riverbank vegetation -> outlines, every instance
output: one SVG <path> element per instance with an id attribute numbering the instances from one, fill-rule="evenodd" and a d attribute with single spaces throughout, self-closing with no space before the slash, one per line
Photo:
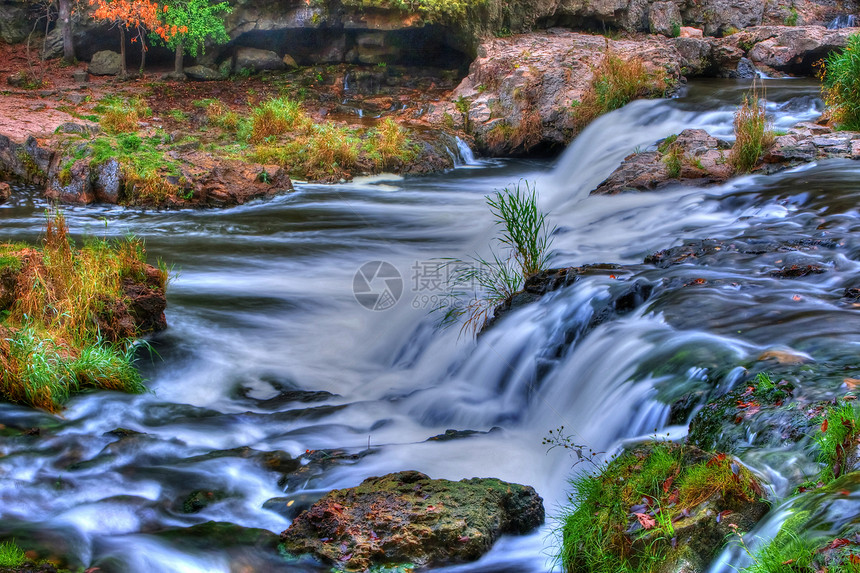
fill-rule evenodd
<path id="1" fill-rule="evenodd" d="M 852 34 L 848 39 L 844 50 L 832 52 L 825 60 L 819 71 L 819 76 L 823 83 L 825 100 L 834 120 L 842 129 L 854 131 L 860 130 L 860 34 Z"/>
<path id="2" fill-rule="evenodd" d="M 135 339 L 152 329 L 151 321 L 160 319 L 145 315 L 145 308 L 135 304 L 134 297 L 162 296 L 167 278 L 167 270 L 147 266 L 142 242 L 132 237 L 117 241 L 89 239 L 78 249 L 71 240 L 62 213 L 47 217 L 43 247 L 35 248 L 22 244 L 0 244 L 0 391 L 0 397 L 9 401 L 57 412 L 73 393 L 87 389 L 103 389 L 138 393 L 145 389 L 140 375 L 134 367 Z"/>
<path id="3" fill-rule="evenodd" d="M 586 571 L 600 573 L 670 571 L 672 563 L 683 557 L 689 561 L 707 563 L 712 553 L 722 545 L 702 543 L 695 549 L 677 541 L 693 535 L 711 539 L 729 525 L 729 520 L 715 521 L 715 515 L 735 515 L 731 523 L 748 525 L 753 515 L 764 514 L 765 506 L 758 500 L 762 495 L 761 487 L 751 473 L 724 454 L 710 454 L 691 446 L 684 446 L 668 442 L 653 442 L 624 452 L 596 472 L 582 474 L 574 478 L 570 510 L 561 517 L 561 549 L 559 560 L 563 570 L 570 572 Z"/>

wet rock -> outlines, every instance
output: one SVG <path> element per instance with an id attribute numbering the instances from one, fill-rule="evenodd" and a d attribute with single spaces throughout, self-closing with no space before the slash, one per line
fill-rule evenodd
<path id="1" fill-rule="evenodd" d="M 92 185 L 93 191 L 97 200 L 105 203 L 116 204 L 119 202 L 122 182 L 122 173 L 120 164 L 115 158 L 111 158 L 95 167 Z"/>
<path id="2" fill-rule="evenodd" d="M 201 65 L 196 65 L 185 68 L 184 72 L 187 77 L 193 80 L 200 81 L 214 81 L 223 79 L 220 72 L 211 68 Z"/>
<path id="3" fill-rule="evenodd" d="M 226 498 L 227 496 L 225 492 L 218 490 L 194 490 L 186 496 L 181 505 L 181 512 L 188 514 L 197 513 L 210 505 Z"/>
<path id="4" fill-rule="evenodd" d="M 544 522 L 543 502 L 532 488 L 490 478 L 459 481 L 433 480 L 418 472 L 408 471 L 367 479 L 358 487 L 330 492 L 307 511 L 299 515 L 280 537 L 285 549 L 294 554 L 311 554 L 324 561 L 352 571 L 365 570 L 375 565 L 412 564 L 418 566 L 475 560 L 489 550 L 496 539 L 503 533 L 525 534 Z"/>
<path id="5" fill-rule="evenodd" d="M 699 129 L 689 129 L 683 131 L 675 137 L 658 142 L 658 150 L 631 154 L 622 163 L 611 175 L 594 190 L 591 194 L 617 194 L 622 192 L 655 190 L 670 184 L 680 182 L 686 185 L 702 186 L 722 182 L 729 178 L 733 173 L 726 160 L 730 144 L 709 135 L 706 131 Z"/>
<path id="6" fill-rule="evenodd" d="M 119 75 L 121 71 L 122 56 L 116 52 L 108 50 L 104 50 L 95 53 L 92 58 L 88 66 L 88 72 L 94 75 Z"/>
<path id="7" fill-rule="evenodd" d="M 826 272 L 827 269 L 818 264 L 811 264 L 807 265 L 793 265 L 776 270 L 770 272 L 770 275 L 777 278 L 799 278 L 814 274 L 820 274 Z"/>
<path id="8" fill-rule="evenodd" d="M 287 497 L 270 498 L 262 506 L 263 509 L 277 513 L 291 520 L 295 519 L 300 513 L 309 509 L 316 502 L 321 498 L 323 494 L 307 493 L 297 493 Z"/>
<path id="9" fill-rule="evenodd" d="M 241 47 L 236 50 L 233 68 L 234 72 L 238 73 L 244 70 L 256 71 L 273 70 L 279 70 L 284 69 L 285 65 L 281 57 L 275 52 L 256 48 L 245 47 Z"/>
<path id="10" fill-rule="evenodd" d="M 87 204 L 95 202 L 95 195 L 92 188 L 91 168 L 88 160 L 84 159 L 76 161 L 69 166 L 67 163 L 59 164 L 59 155 L 58 160 L 52 164 L 48 186 L 45 192 L 46 198 L 73 204 Z"/>
<path id="11" fill-rule="evenodd" d="M 460 430 L 448 429 L 442 434 L 430 437 L 425 441 L 445 442 L 469 437 L 475 435 L 484 435 L 501 431 L 500 427 L 495 427 L 486 432 L 471 430 Z"/>
<path id="12" fill-rule="evenodd" d="M 8 183 L 4 182 L 0 182 L 0 204 L 4 203 L 10 199 L 11 195 L 11 187 Z"/>
<path id="13" fill-rule="evenodd" d="M 277 544 L 277 536 L 269 531 L 262 529 L 244 527 L 228 522 L 209 521 L 204 523 L 184 528 L 169 528 L 154 533 L 154 535 L 191 548 L 208 549 L 213 547 L 229 548 L 237 546 L 252 546 L 269 551 L 274 551 Z"/>

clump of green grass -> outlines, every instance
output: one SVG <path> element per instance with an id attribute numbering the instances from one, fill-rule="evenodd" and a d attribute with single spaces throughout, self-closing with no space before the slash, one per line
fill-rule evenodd
<path id="1" fill-rule="evenodd" d="M 667 88 L 666 76 L 664 72 L 650 73 L 646 68 L 643 60 L 639 58 L 624 59 L 612 50 L 608 48 L 603 59 L 593 70 L 593 78 L 589 87 L 573 110 L 575 126 L 579 131 L 599 116 L 622 107 L 635 99 L 645 97 L 661 97 Z"/>
<path id="2" fill-rule="evenodd" d="M 568 508 L 562 518 L 560 563 L 564 571 L 586 571 L 598 573 L 635 573 L 652 571 L 672 558 L 674 530 L 673 522 L 680 518 L 684 509 L 689 509 L 709 499 L 754 501 L 758 496 L 756 483 L 745 467 L 733 472 L 731 460 L 722 455 L 711 455 L 671 443 L 663 442 L 650 444 L 624 453 L 610 462 L 599 472 L 578 475 L 572 482 L 573 490 Z"/>
<path id="3" fill-rule="evenodd" d="M 758 163 L 762 156 L 773 144 L 774 136 L 767 118 L 764 106 L 755 90 L 750 94 L 745 95 L 742 106 L 736 111 L 734 121 L 734 128 L 736 139 L 729 156 L 729 162 L 737 173 L 745 173 L 751 171 Z"/>
<path id="4" fill-rule="evenodd" d="M 485 198 L 500 232 L 495 241 L 507 252 L 500 256 L 493 248 L 489 258 L 475 257 L 470 262 L 458 259 L 450 260 L 445 264 L 450 267 L 449 292 L 443 308 L 445 313 L 441 321 L 441 325 L 449 325 L 463 319 L 462 331 L 470 330 L 476 334 L 489 320 L 495 307 L 507 300 L 520 290 L 527 278 L 546 269 L 551 255 L 552 234 L 555 228 L 548 225 L 545 213 L 538 207 L 538 195 L 536 189 L 524 181 Z"/>
<path id="5" fill-rule="evenodd" d="M 13 540 L 0 543 L 0 567 L 18 567 L 26 561 L 26 556 L 23 550 Z"/>
<path id="6" fill-rule="evenodd" d="M 110 134 L 129 133 L 137 131 L 139 121 L 152 115 L 151 110 L 141 98 L 124 98 L 117 96 L 107 96 L 94 108 L 95 112 L 101 114 L 100 123 L 103 130 Z"/>
<path id="7" fill-rule="evenodd" d="M 386 118 L 372 132 L 367 145 L 370 151 L 370 156 L 378 169 L 390 169 L 414 159 L 417 155 L 415 145 L 409 137 L 407 130 L 399 125 L 392 118 Z"/>
<path id="8" fill-rule="evenodd" d="M 304 111 L 299 103 L 284 97 L 270 99 L 251 110 L 251 127 L 250 142 L 259 143 L 271 138 L 292 132 L 305 130 L 313 123 Z"/>
<path id="9" fill-rule="evenodd" d="M 336 180 L 350 175 L 350 171 L 356 167 L 360 152 L 361 140 L 353 130 L 332 124 L 318 124 L 311 127 L 308 133 L 302 134 L 283 144 L 260 144 L 247 156 L 253 161 L 265 164 L 277 164 L 289 170 L 294 176 L 303 178 Z"/>
<path id="10" fill-rule="evenodd" d="M 221 101 L 216 99 L 195 100 L 194 105 L 204 109 L 209 123 L 226 130 L 231 131 L 237 130 L 241 121 L 241 118 L 238 113 L 232 110 L 225 104 Z"/>
<path id="11" fill-rule="evenodd" d="M 856 460 L 856 452 L 860 436 L 860 407 L 856 406 L 851 403 L 845 403 L 829 409 L 822 418 L 820 433 L 815 437 L 819 450 L 818 462 L 823 466 L 818 478 L 820 482 L 827 484 L 850 470 Z"/>
<path id="12" fill-rule="evenodd" d="M 824 89 L 825 102 L 830 110 L 833 118 L 840 128 L 853 131 L 860 130 L 860 34 L 853 34 L 848 37 L 846 45 L 843 50 L 831 53 L 824 61 L 824 65 L 819 69 L 819 76 L 822 81 Z"/>
<path id="13" fill-rule="evenodd" d="M 666 166 L 668 175 L 671 178 L 678 178 L 681 172 L 683 160 L 685 155 L 683 149 L 680 145 L 670 145 L 669 147 L 661 159 Z"/>
<path id="14" fill-rule="evenodd" d="M 90 240 L 79 251 L 71 244 L 63 215 L 57 214 L 47 219 L 44 243 L 41 250 L 27 248 L 5 256 L 17 256 L 21 261 L 17 276 L 16 298 L 5 311 L 0 326 L 0 395 L 7 400 L 57 412 L 71 394 L 85 388 L 93 388 L 139 392 L 143 390 L 142 379 L 133 367 L 134 351 L 130 340 L 138 334 L 114 327 L 115 311 L 122 309 L 124 297 L 123 282 L 127 279 L 140 281 L 147 277 L 144 249 L 139 240 L 132 238 L 117 242 Z M 99 325 L 105 324 L 117 338 L 107 340 Z M 157 286 L 163 288 L 166 281 L 166 271 L 161 270 Z"/>

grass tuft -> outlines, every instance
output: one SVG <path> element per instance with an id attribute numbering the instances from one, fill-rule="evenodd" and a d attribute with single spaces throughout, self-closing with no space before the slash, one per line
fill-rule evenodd
<path id="1" fill-rule="evenodd" d="M 250 143 L 259 143 L 278 136 L 297 131 L 304 131 L 313 123 L 298 103 L 285 97 L 269 99 L 251 110 L 251 126 Z"/>
<path id="2" fill-rule="evenodd" d="M 600 64 L 594 68 L 592 82 L 580 101 L 574 107 L 574 124 L 579 132 L 599 116 L 622 107 L 635 99 L 645 97 L 660 97 L 665 93 L 667 85 L 665 72 L 649 72 L 641 58 L 624 59 L 612 50 L 608 48 Z"/>
<path id="3" fill-rule="evenodd" d="M 737 173 L 746 173 L 752 170 L 758 163 L 761 157 L 773 144 L 774 136 L 767 118 L 764 106 L 757 93 L 754 89 L 751 94 L 745 96 L 742 106 L 736 111 L 734 121 L 734 128 L 736 139 L 729 156 L 729 162 Z"/>
<path id="4" fill-rule="evenodd" d="M 26 556 L 23 550 L 13 540 L 0 543 L 0 567 L 20 567 L 26 560 Z"/>

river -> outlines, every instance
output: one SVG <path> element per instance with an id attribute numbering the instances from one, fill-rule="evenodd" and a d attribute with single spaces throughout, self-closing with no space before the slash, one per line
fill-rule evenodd
<path id="1" fill-rule="evenodd" d="M 731 137 L 733 109 L 750 85 L 736 80 L 695 82 L 683 98 L 633 103 L 594 122 L 556 162 L 516 160 L 475 161 L 443 174 L 415 178 L 375 177 L 333 186 L 298 183 L 294 193 L 221 211 L 140 211 L 107 206 L 68 207 L 65 212 L 73 237 L 137 235 L 145 240 L 149 257 L 163 259 L 173 270 L 168 292 L 168 330 L 153 338 L 151 354 L 142 349 L 141 365 L 151 392 L 136 396 L 105 392 L 77 395 L 60 417 L 0 403 L 0 423 L 13 428 L 40 427 L 40 436 L 11 436 L 0 440 L 0 534 L 13 535 L 22 545 L 49 547 L 75 565 L 98 565 L 102 571 L 305 571 L 313 566 L 286 563 L 246 543 L 195 537 L 177 530 L 212 520 L 280 532 L 288 526 L 292 513 L 329 489 L 356 485 L 366 477 L 412 468 L 437 478 L 495 477 L 534 486 L 543 497 L 550 517 L 543 529 L 529 536 L 504 538 L 477 563 L 435 569 L 447 572 L 544 572 L 552 569 L 557 543 L 552 530 L 566 498 L 573 459 L 562 449 L 547 451 L 541 440 L 561 425 L 577 442 L 610 453 L 627 440 L 656 435 L 684 436 L 686 425 L 669 425 L 670 404 L 687 392 L 731 388 L 747 363 L 768 349 L 778 348 L 826 361 L 856 352 L 860 322 L 857 311 L 841 299 L 843 289 L 858 284 L 860 163 L 833 160 L 769 176 L 743 176 L 709 189 L 670 187 L 657 192 L 591 198 L 586 194 L 628 155 L 686 127 L 701 127 L 720 137 Z M 622 262 L 632 270 L 620 277 L 592 276 L 507 316 L 476 341 L 454 328 L 435 328 L 444 276 L 433 263 L 441 258 L 485 255 L 496 230 L 483 196 L 522 180 L 535 184 L 555 231 L 553 266 Z M 718 255 L 704 266 L 682 265 L 663 269 L 643 264 L 644 256 L 690 239 L 760 242 L 835 239 L 832 249 Z M 804 80 L 765 80 L 767 103 L 778 130 L 818 116 L 822 109 L 815 83 Z M 38 241 L 47 204 L 30 189 L 0 207 L 0 240 Z M 355 295 L 357 270 L 374 260 L 392 265 L 399 275 L 369 283 L 373 293 L 390 286 L 397 303 L 383 311 L 364 308 Z M 633 311 L 585 329 L 604 300 L 637 281 L 654 287 L 650 300 Z M 828 272 L 795 280 L 777 279 L 769 272 L 789 262 L 822 265 Z M 284 479 L 248 447 L 259 452 L 285 452 L 303 464 Z M 777 481 L 789 462 L 778 456 L 744 461 Z M 183 501 L 196 490 L 212 493 L 197 513 L 184 513 Z M 448 440 L 427 440 L 450 429 L 478 432 Z M 697 277 L 706 283 L 696 288 L 682 288 Z"/>

